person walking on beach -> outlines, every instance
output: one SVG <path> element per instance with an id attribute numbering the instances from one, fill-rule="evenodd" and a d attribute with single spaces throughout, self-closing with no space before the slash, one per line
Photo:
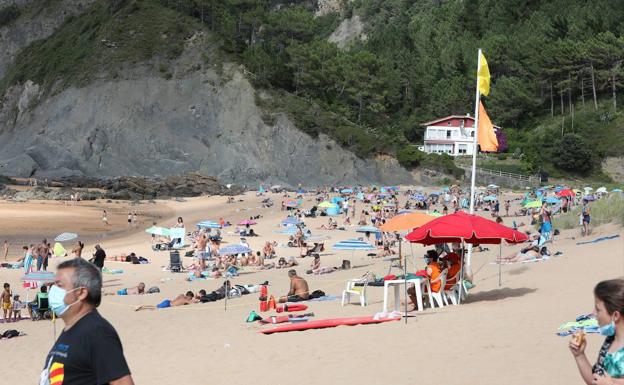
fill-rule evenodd
<path id="1" fill-rule="evenodd" d="M 97 308 L 101 302 L 102 284 L 101 272 L 92 264 L 83 259 L 76 258 L 59 264 L 55 279 L 55 285 L 51 287 L 48 297 L 50 307 L 66 325 L 46 357 L 40 379 L 40 384 L 96 384 L 129 385 L 134 384 L 129 367 L 124 356 L 121 340 L 113 326 L 98 313 Z"/>
<path id="2" fill-rule="evenodd" d="M 4 256 L 4 260 L 6 261 L 8 257 L 9 249 L 9 244 L 7 240 L 5 240 L 3 246 Z"/>
<path id="3" fill-rule="evenodd" d="M 583 201 L 581 211 L 581 221 L 583 229 L 583 236 L 588 236 L 588 227 L 591 219 L 590 212 L 589 203 L 587 199 L 583 199 Z"/>
<path id="4" fill-rule="evenodd" d="M 132 214 L 129 212 L 127 216 L 127 222 L 129 229 L 132 225 Z"/>
<path id="5" fill-rule="evenodd" d="M 107 226 L 110 225 L 108 221 L 107 215 L 107 211 L 105 210 L 103 210 L 102 215 L 102 220 Z"/>
<path id="6" fill-rule="evenodd" d="M 37 271 L 41 270 L 44 263 L 44 259 L 47 259 L 48 253 L 48 244 L 46 239 L 43 239 L 41 243 L 37 246 L 36 250 L 37 258 Z"/>
<path id="7" fill-rule="evenodd" d="M 96 252 L 93 255 L 93 264 L 99 268 L 101 271 L 104 266 L 104 262 L 106 258 L 106 254 L 99 244 L 98 243 L 95 247 Z"/>
<path id="8" fill-rule="evenodd" d="M 135 228 L 137 224 L 137 214 L 138 213 L 134 212 L 132 218 L 132 224 Z"/>
<path id="9" fill-rule="evenodd" d="M 578 332 L 574 334 L 569 344 L 569 348 L 574 358 L 582 378 L 587 385 L 605 385 L 624 384 L 624 279 L 619 278 L 600 282 L 594 289 L 595 305 L 593 313 L 598 323 L 600 334 L 606 337 L 598 356 L 596 363 L 592 367 L 585 353 L 585 349 L 587 344 L 584 332 Z"/>

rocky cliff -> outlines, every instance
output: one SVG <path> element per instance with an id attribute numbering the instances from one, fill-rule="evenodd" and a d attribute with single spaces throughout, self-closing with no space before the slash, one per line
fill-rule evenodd
<path id="1" fill-rule="evenodd" d="M 190 39 L 184 52 L 171 66 L 167 76 L 135 66 L 120 79 L 100 78 L 85 86 L 72 86 L 53 93 L 46 93 L 40 85 L 27 81 L 7 89 L 0 112 L 0 174 L 56 178 L 71 175 L 114 177 L 122 175 L 151 176 L 165 176 L 193 172 L 216 176 L 223 183 L 252 184 L 256 182 L 312 185 L 332 183 L 410 183 L 413 177 L 392 158 L 360 159 L 323 134 L 314 138 L 297 129 L 287 116 L 281 115 L 269 123 L 262 121 L 263 112 L 256 104 L 256 92 L 237 66 L 226 64 L 220 69 L 199 65 L 201 39 Z M 9 46 L 2 40 L 0 50 Z"/>

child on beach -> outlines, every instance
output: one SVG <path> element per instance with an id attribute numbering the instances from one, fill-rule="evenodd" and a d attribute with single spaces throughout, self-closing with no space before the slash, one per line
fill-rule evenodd
<path id="1" fill-rule="evenodd" d="M 13 298 L 12 310 L 13 314 L 13 322 L 17 322 L 18 319 L 22 320 L 21 319 L 21 310 L 24 306 L 22 302 L 19 299 L 20 297 L 17 293 Z"/>
<path id="2" fill-rule="evenodd" d="M 0 297 L 0 301 L 2 305 L 3 315 L 4 320 L 7 321 L 7 314 L 10 318 L 11 312 L 11 298 L 12 294 L 10 288 L 10 284 L 8 283 L 4 283 L 4 289 L 1 296 Z"/>

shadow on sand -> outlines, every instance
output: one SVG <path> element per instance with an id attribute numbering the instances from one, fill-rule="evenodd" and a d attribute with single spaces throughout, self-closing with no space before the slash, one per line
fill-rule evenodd
<path id="1" fill-rule="evenodd" d="M 503 299 L 507 298 L 520 297 L 537 291 L 537 289 L 529 288 L 502 288 L 473 294 L 469 294 L 464 303 L 471 303 L 485 301 L 494 301 Z"/>

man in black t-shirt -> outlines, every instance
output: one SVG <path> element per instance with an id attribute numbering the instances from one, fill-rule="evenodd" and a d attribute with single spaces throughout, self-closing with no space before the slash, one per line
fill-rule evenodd
<path id="1" fill-rule="evenodd" d="M 111 324 L 102 317 L 96 309 L 101 302 L 102 279 L 101 274 L 97 267 L 81 258 L 77 258 L 61 263 L 58 267 L 54 284 L 49 291 L 48 298 L 50 307 L 64 322 L 65 326 L 46 358 L 40 381 L 40 385 L 134 385 L 131 374 L 124 356 L 121 342 L 117 333 Z"/>
<path id="2" fill-rule="evenodd" d="M 93 262 L 100 270 L 103 268 L 106 255 L 105 251 L 103 250 L 99 244 L 95 246 L 96 251 L 94 254 Z"/>

